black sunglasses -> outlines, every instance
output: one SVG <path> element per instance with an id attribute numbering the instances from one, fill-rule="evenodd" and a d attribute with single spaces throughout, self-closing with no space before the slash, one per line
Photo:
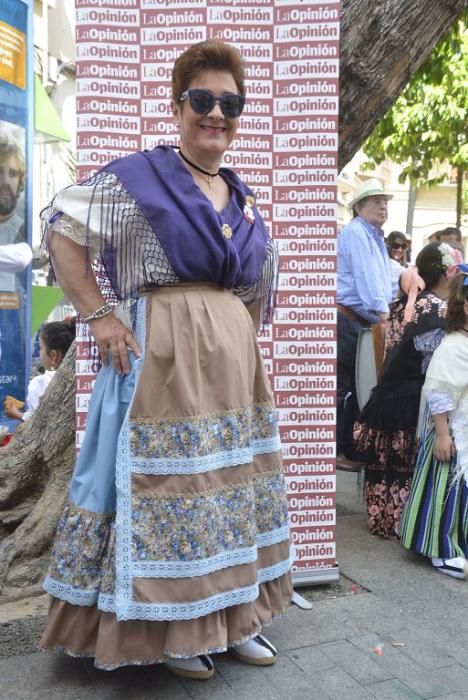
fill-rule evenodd
<path id="1" fill-rule="evenodd" d="M 245 97 L 241 95 L 231 93 L 223 95 L 220 97 L 215 97 L 211 91 L 204 89 L 197 89 L 189 89 L 181 93 L 179 100 L 183 101 L 188 98 L 191 107 L 194 112 L 198 114 L 207 114 L 211 112 L 217 102 L 225 118 L 236 118 L 240 116 L 245 104 Z"/>
<path id="2" fill-rule="evenodd" d="M 393 243 L 391 244 L 391 248 L 395 250 L 400 249 L 406 250 L 407 246 L 405 244 Z"/>

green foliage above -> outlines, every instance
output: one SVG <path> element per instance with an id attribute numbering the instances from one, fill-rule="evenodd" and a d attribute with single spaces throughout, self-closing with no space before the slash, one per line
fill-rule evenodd
<path id="1" fill-rule="evenodd" d="M 381 162 L 387 157 L 404 167 L 399 179 L 402 183 L 408 178 L 415 185 L 421 184 L 434 185 L 442 181 L 445 177 L 431 177 L 433 168 L 439 164 L 446 163 L 463 170 L 468 170 L 468 146 L 467 142 L 468 100 L 467 80 L 468 72 L 468 13 L 460 19 L 440 42 L 414 76 L 395 104 L 386 114 L 364 145 L 364 152 L 371 160 L 371 166 Z"/>

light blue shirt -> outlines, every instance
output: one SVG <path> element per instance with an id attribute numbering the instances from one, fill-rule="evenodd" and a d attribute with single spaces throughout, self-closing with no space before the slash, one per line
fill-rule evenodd
<path id="1" fill-rule="evenodd" d="M 337 277 L 337 303 L 350 308 L 367 320 L 372 323 L 379 321 L 378 313 L 388 313 L 390 303 L 392 299 L 392 282 L 389 258 L 382 230 L 373 226 L 361 217 L 357 216 L 343 228 L 338 236 Z"/>

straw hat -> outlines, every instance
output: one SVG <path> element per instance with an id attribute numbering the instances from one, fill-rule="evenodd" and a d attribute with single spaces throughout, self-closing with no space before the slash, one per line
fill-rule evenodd
<path id="1" fill-rule="evenodd" d="M 348 205 L 351 210 L 355 204 L 366 197 L 377 195 L 378 196 L 385 196 L 387 200 L 393 199 L 393 195 L 387 194 L 384 191 L 381 182 L 376 178 L 370 178 L 358 184 L 354 197 Z"/>

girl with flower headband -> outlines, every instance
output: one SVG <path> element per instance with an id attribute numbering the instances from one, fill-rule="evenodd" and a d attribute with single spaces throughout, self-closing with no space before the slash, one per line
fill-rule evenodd
<path id="1" fill-rule="evenodd" d="M 355 447 L 361 461 L 365 466 L 365 493 L 369 528 L 371 533 L 392 539 L 400 539 L 400 515 L 408 496 L 418 449 L 416 431 L 421 393 L 426 369 L 432 353 L 445 335 L 445 317 L 450 275 L 456 261 L 455 251 L 447 244 L 433 243 L 422 249 L 416 260 L 416 267 L 406 269 L 400 277 L 401 296 L 391 305 L 385 344 L 385 358 L 381 377 L 368 402 L 364 407 L 354 428 Z"/>
<path id="2" fill-rule="evenodd" d="M 422 394 L 421 441 L 411 492 L 402 517 L 401 542 L 403 546 L 431 558 L 432 563 L 440 572 L 462 580 L 468 575 L 468 327 L 468 265 L 461 263 L 458 267 L 459 272 L 451 281 L 447 310 L 447 326 L 448 334 L 434 353 L 428 368 Z"/>

